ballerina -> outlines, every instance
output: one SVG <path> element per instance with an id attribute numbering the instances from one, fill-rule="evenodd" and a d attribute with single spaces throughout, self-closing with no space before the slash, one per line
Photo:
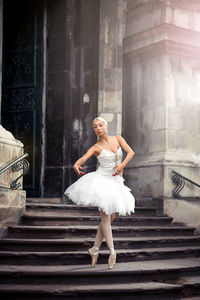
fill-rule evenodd
<path id="1" fill-rule="evenodd" d="M 108 247 L 110 250 L 110 254 L 108 260 L 108 268 L 112 270 L 116 262 L 116 253 L 114 247 L 111 224 L 115 218 L 115 214 L 124 215 L 134 213 L 135 205 L 135 200 L 128 187 L 124 185 L 122 174 L 124 168 L 127 164 L 134 156 L 134 152 L 121 136 L 108 136 L 107 131 L 107 121 L 100 117 L 96 117 L 92 123 L 93 129 L 98 138 L 98 142 L 89 148 L 87 152 L 82 157 L 77 160 L 73 166 L 75 173 L 81 176 L 78 180 L 67 188 L 64 194 L 70 198 L 75 204 L 86 206 L 94 206 L 99 208 L 101 221 L 98 227 L 94 246 L 88 250 L 91 257 L 91 263 L 94 268 L 97 262 L 100 247 L 104 238 Z M 97 158 L 99 165 L 96 171 L 85 174 L 82 165 L 93 155 Z M 122 162 L 122 149 L 126 152 L 126 157 Z"/>

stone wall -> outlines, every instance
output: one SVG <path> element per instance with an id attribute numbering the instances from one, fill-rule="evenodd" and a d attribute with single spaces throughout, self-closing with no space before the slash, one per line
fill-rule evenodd
<path id="1" fill-rule="evenodd" d="M 121 123 L 122 115 L 122 66 L 123 58 L 122 54 L 123 50 L 123 39 L 125 28 L 125 17 L 126 1 L 122 0 L 100 0 L 100 23 L 99 66 L 99 88 L 98 111 L 99 115 L 107 120 L 109 124 L 109 134 L 112 135 L 121 134 L 122 128 L 122 121 Z"/>
<path id="2" fill-rule="evenodd" d="M 10 225 L 17 224 L 21 216 L 25 212 L 26 196 L 26 192 L 20 188 L 21 189 L 15 190 L 10 190 L 10 183 L 20 175 L 22 171 L 17 172 L 13 172 L 9 169 L 0 175 L 0 237 L 5 233 L 6 227 Z M 15 139 L 11 133 L 6 130 L 0 125 L 0 169 L 1 169 L 14 159 L 20 157 L 23 153 L 23 144 L 19 141 Z M 20 182 L 22 187 L 22 179 L 18 182 Z"/>
<path id="3" fill-rule="evenodd" d="M 150 205 L 155 203 L 151 197 L 155 197 L 166 214 L 173 216 L 175 221 L 184 222 L 189 225 L 198 227 L 200 222 L 197 213 L 200 203 L 187 200 L 177 200 L 172 198 L 172 191 L 174 187 L 171 178 L 171 170 L 175 170 L 199 184 L 200 156 L 200 46 L 200 1 L 178 1 L 174 0 L 164 1 L 157 0 L 135 1 L 130 0 L 127 4 L 127 23 L 124 44 L 123 114 L 124 134 L 127 140 L 136 152 L 136 156 L 125 172 L 127 183 L 132 189 L 140 206 L 144 203 Z M 200 189 L 187 183 L 185 187 L 181 192 L 181 196 L 191 198 L 200 197 Z"/>
<path id="4" fill-rule="evenodd" d="M 188 226 L 194 227 L 196 228 L 196 232 L 195 233 L 199 235 L 200 233 L 200 197 L 198 198 L 178 199 L 169 198 L 165 199 L 164 204 L 164 209 L 165 213 L 171 216 L 173 216 L 173 221 L 175 222 L 179 222 L 184 223 Z"/>

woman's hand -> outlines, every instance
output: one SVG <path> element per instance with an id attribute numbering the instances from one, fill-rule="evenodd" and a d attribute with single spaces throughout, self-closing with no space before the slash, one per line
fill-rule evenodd
<path id="1" fill-rule="evenodd" d="M 80 170 L 84 170 L 83 169 L 81 165 L 83 165 L 90 157 L 96 153 L 95 150 L 97 146 L 95 145 L 94 145 L 90 148 L 89 148 L 87 152 L 80 158 L 74 163 L 73 168 L 75 173 L 80 176 L 84 175 L 85 173 Z"/>
<path id="2" fill-rule="evenodd" d="M 122 164 L 118 164 L 112 169 L 115 169 L 115 171 L 113 175 L 111 176 L 115 176 L 118 175 L 122 172 L 124 167 L 123 166 Z"/>
<path id="3" fill-rule="evenodd" d="M 80 168 L 82 170 L 84 169 L 80 166 L 82 165 L 74 164 L 73 167 L 74 170 L 77 175 L 81 176 L 85 174 L 84 172 L 80 171 Z"/>

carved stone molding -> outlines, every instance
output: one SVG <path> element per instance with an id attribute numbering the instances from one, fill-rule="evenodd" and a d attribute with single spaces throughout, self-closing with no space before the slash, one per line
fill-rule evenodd
<path id="1" fill-rule="evenodd" d="M 0 126 L 0 144 L 4 144 L 17 146 L 21 148 L 23 147 L 23 145 L 19 140 L 15 139 L 11 132 L 7 131 L 1 124 Z"/>
<path id="2" fill-rule="evenodd" d="M 173 9 L 177 8 L 190 11 L 193 12 L 200 12 L 200 4 L 199 0 L 189 0 L 191 1 L 185 0 L 149 0 L 145 1 L 141 0 L 134 1 L 132 0 L 128 0 L 127 3 L 127 7 L 129 11 L 132 11 L 137 13 L 138 10 L 143 12 L 144 13 L 150 9 L 162 8 L 169 7 Z"/>
<path id="3" fill-rule="evenodd" d="M 168 53 L 174 54 L 180 56 L 185 56 L 195 58 L 199 60 L 200 60 L 200 47 L 195 47 L 191 45 L 180 43 L 173 41 L 164 40 L 135 50 L 126 54 L 124 54 L 124 64 L 126 65 L 130 63 L 130 62 L 135 63 L 141 61 L 146 60 L 163 55 L 167 53 L 170 54 Z"/>
<path id="4" fill-rule="evenodd" d="M 142 47 L 150 45 L 160 41 L 167 40 L 178 42 L 195 46 L 200 46 L 200 32 L 190 30 L 178 27 L 173 25 L 167 24 L 161 24 L 163 25 L 153 27 L 149 29 L 139 33 L 134 34 L 125 38 L 124 37 L 123 45 L 124 49 L 123 50 L 125 54 Z"/>

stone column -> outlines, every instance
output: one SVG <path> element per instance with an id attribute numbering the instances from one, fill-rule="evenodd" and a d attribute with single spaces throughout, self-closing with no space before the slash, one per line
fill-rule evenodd
<path id="1" fill-rule="evenodd" d="M 124 29 L 125 25 L 124 18 L 124 10 L 125 2 L 122 0 L 100 0 L 100 37 L 99 60 L 99 89 L 98 112 L 99 115 L 107 120 L 109 124 L 109 134 L 112 135 L 121 134 L 122 103 L 122 52 Z"/>
<path id="2" fill-rule="evenodd" d="M 12 225 L 17 223 L 20 217 L 25 211 L 26 197 L 26 192 L 22 190 L 22 188 L 15 190 L 10 190 L 10 184 L 13 180 L 17 178 L 22 171 L 16 172 L 12 172 L 12 169 L 9 169 L 0 175 L 0 239 L 3 234 L 5 230 L 8 225 Z M 10 132 L 6 130 L 0 125 L 0 170 L 4 167 L 10 162 L 24 154 L 23 153 L 23 145 L 20 141 L 16 140 Z M 20 182 L 22 186 L 22 178 Z"/>
<path id="3" fill-rule="evenodd" d="M 124 111 L 124 134 L 137 154 L 127 170 L 126 176 L 136 198 L 142 203 L 142 199 L 150 203 L 152 197 L 159 197 L 170 200 L 174 186 L 171 180 L 171 169 L 175 170 L 195 181 L 200 182 L 199 176 L 200 158 L 200 51 L 200 1 L 179 1 L 173 0 L 163 1 L 159 0 L 151 1 L 135 1 L 129 0 L 127 6 L 127 19 L 126 36 L 124 42 L 124 85 L 123 89 Z M 199 189 L 187 184 L 181 195 L 193 197 L 199 195 Z"/>

